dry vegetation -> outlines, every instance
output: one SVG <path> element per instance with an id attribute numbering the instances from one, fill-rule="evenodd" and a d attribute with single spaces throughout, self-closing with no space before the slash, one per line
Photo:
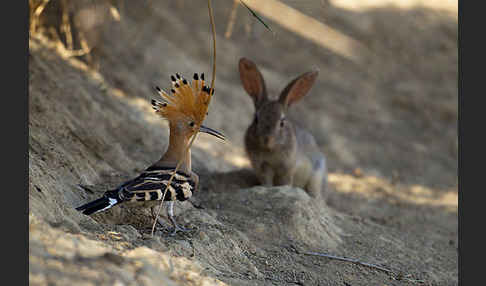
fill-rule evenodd
<path id="1" fill-rule="evenodd" d="M 122 206 L 90 218 L 76 212 L 73 208 L 133 176 L 156 160 L 166 148 L 168 132 L 166 123 L 156 116 L 150 106 L 154 84 L 166 87 L 171 73 L 191 74 L 198 71 L 210 75 L 210 31 L 206 1 L 61 1 L 29 0 L 30 12 L 29 67 L 29 280 L 32 285 L 387 285 L 458 285 L 457 236 L 457 4 L 447 1 L 370 0 L 366 1 L 270 1 L 244 1 L 271 26 L 271 33 L 243 7 L 230 0 L 214 0 L 218 52 L 216 90 L 205 124 L 225 133 L 229 141 L 222 143 L 201 134 L 193 145 L 193 165 L 201 180 L 201 189 L 194 197 L 194 205 L 186 203 L 176 205 L 176 219 L 195 230 L 170 238 L 162 227 L 150 238 L 151 219 L 144 211 Z M 241 56 L 251 58 L 262 68 L 269 91 L 276 95 L 293 76 L 315 67 L 320 69 L 318 81 L 307 97 L 295 107 L 293 115 L 312 130 L 322 150 L 328 156 L 330 192 L 327 204 L 312 201 L 302 190 L 287 187 L 267 188 L 257 186 L 243 151 L 243 134 L 252 117 L 253 105 L 240 85 L 237 64 Z M 357 259 L 394 270 L 390 273 L 361 265 L 303 254 L 308 251 L 321 252 Z M 277 17 L 267 13 L 279 9 L 293 12 Z M 92 191 L 81 190 L 77 184 L 88 185 Z"/>

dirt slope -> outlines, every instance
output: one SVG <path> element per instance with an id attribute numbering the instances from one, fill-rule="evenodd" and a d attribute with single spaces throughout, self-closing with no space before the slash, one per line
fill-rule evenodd
<path id="1" fill-rule="evenodd" d="M 457 19 L 448 12 L 422 7 L 400 8 L 389 5 L 361 11 L 351 10 L 322 1 L 282 1 L 359 42 L 371 52 L 357 62 L 345 58 L 270 21 L 274 37 L 240 6 L 230 39 L 223 37 L 233 1 L 214 1 L 218 44 L 216 92 L 206 124 L 223 132 L 230 139 L 224 144 L 205 135 L 199 136 L 193 148 L 193 164 L 201 179 L 201 188 L 194 198 L 194 206 L 187 202 L 176 206 L 177 219 L 194 230 L 170 238 L 165 228 L 159 227 L 154 238 L 148 235 L 151 224 L 148 212 L 122 206 L 90 218 L 75 212 L 75 207 L 130 178 L 159 158 L 167 144 L 167 124 L 153 114 L 149 102 L 154 96 L 152 85 L 168 86 L 170 73 L 205 72 L 209 78 L 209 29 L 205 1 L 152 1 L 139 5 L 129 1 L 117 3 L 121 21 L 107 20 L 86 30 L 93 59 L 72 56 L 50 38 L 33 34 L 29 42 L 29 279 L 32 285 L 225 285 L 457 285 Z M 236 62 L 243 56 L 253 59 L 261 68 L 270 92 L 276 94 L 295 76 L 313 67 L 320 69 L 318 81 L 307 98 L 294 107 L 293 114 L 312 130 L 321 148 L 328 158 L 330 190 L 328 203 L 312 201 L 302 190 L 287 187 L 265 188 L 257 186 L 242 148 L 243 134 L 252 117 L 253 105 L 240 86 Z M 309 251 L 325 252 L 377 264 L 401 274 L 397 275 L 358 265 L 304 254 Z M 91 6 L 80 3 L 72 12 L 73 18 Z M 90 191 L 79 188 L 78 184 L 90 186 Z M 99 13 L 110 11 L 97 7 Z"/>

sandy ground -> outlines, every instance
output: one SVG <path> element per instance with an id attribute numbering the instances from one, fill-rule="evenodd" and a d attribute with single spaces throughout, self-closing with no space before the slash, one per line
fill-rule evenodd
<path id="1" fill-rule="evenodd" d="M 206 1 L 144 1 L 136 5 L 131 1 L 116 2 L 116 14 L 106 6 L 80 1 L 71 7 L 72 26 L 85 33 L 87 42 L 92 49 L 89 56 L 74 56 L 51 38 L 38 34 L 30 36 L 29 47 L 29 279 L 32 285 L 407 285 L 458 285 L 457 148 L 457 8 L 449 2 L 427 1 L 422 4 L 411 1 L 364 1 L 362 6 L 346 1 L 279 1 L 294 10 L 301 22 L 281 21 L 262 16 L 274 31 L 273 35 L 240 5 L 230 38 L 224 37 L 234 1 L 214 0 L 217 41 L 216 92 L 205 124 L 223 132 L 229 139 L 224 144 L 206 135 L 199 136 L 193 147 L 193 164 L 201 179 L 201 187 L 191 203 L 176 205 L 177 220 L 194 230 L 170 237 L 165 227 L 159 227 L 154 238 L 149 235 L 151 220 L 146 211 L 123 206 L 89 217 L 79 214 L 73 208 L 132 177 L 158 159 L 167 146 L 167 124 L 155 115 L 150 105 L 155 84 L 168 88 L 170 74 L 178 72 L 188 77 L 195 72 L 204 72 L 210 77 L 210 29 Z M 240 85 L 237 62 L 243 56 L 256 61 L 264 75 L 269 93 L 277 95 L 294 76 L 316 67 L 320 72 L 317 82 L 307 97 L 292 109 L 292 115 L 312 131 L 329 164 L 329 193 L 327 203 L 313 201 L 303 190 L 289 187 L 269 188 L 258 186 L 243 149 L 243 134 L 252 119 L 253 104 Z M 322 252 L 376 264 L 394 271 L 389 273 L 362 265 L 311 255 L 305 252 Z M 304 36 L 306 27 L 322 32 L 317 41 Z M 307 27 L 305 15 L 319 23 Z M 45 15 L 56 15 L 53 7 L 47 6 Z M 79 184 L 89 186 L 89 191 L 79 188 Z"/>

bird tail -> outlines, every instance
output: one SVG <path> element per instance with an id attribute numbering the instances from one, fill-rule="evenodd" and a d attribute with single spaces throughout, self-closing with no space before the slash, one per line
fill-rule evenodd
<path id="1" fill-rule="evenodd" d="M 104 194 L 103 197 L 100 198 L 85 204 L 81 206 L 76 208 L 76 210 L 81 211 L 84 215 L 89 215 L 109 209 L 118 204 L 121 202 L 117 193 L 113 191 L 109 191 Z"/>

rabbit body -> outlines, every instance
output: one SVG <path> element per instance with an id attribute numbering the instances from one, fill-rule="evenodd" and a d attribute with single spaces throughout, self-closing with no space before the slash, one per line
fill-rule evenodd
<path id="1" fill-rule="evenodd" d="M 244 88 L 254 101 L 255 107 L 255 115 L 253 121 L 245 133 L 245 149 L 254 170 L 262 185 L 271 186 L 290 185 L 302 188 L 311 196 L 315 198 L 325 197 L 325 191 L 327 183 L 327 170 L 325 157 L 319 148 L 312 134 L 300 126 L 291 121 L 287 116 L 288 107 L 306 94 L 314 82 L 317 75 L 316 71 L 303 74 L 291 82 L 282 92 L 278 99 L 272 100 L 268 98 L 263 77 L 254 63 L 247 59 L 243 58 L 239 62 L 240 76 Z"/>

